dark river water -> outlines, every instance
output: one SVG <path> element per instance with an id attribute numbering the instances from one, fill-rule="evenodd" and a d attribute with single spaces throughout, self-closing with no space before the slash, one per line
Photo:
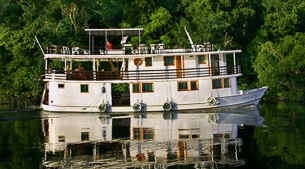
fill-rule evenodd
<path id="1" fill-rule="evenodd" d="M 215 110 L 211 112 L 197 111 L 173 112 L 137 113 L 124 114 L 116 113 L 53 113 L 27 109 L 19 110 L 4 108 L 0 109 L 0 169 L 31 168 L 146 168 L 256 168 L 262 169 L 267 168 L 277 169 L 282 168 L 305 168 L 305 106 L 295 103 L 261 104 L 258 109 L 251 108 L 236 110 Z"/>

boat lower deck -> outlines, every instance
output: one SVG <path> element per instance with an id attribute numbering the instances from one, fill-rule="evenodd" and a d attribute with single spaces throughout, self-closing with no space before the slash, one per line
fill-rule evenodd
<path id="1" fill-rule="evenodd" d="M 180 103 L 170 102 L 164 102 L 164 104 L 156 105 L 147 105 L 144 103 L 137 103 L 141 105 L 141 109 L 137 109 L 136 104 L 127 106 L 104 105 L 107 107 L 100 107 L 103 105 L 95 106 L 61 106 L 41 104 L 41 108 L 46 111 L 59 112 L 148 112 L 161 111 L 184 110 L 204 109 L 209 110 L 217 109 L 221 108 L 232 109 L 249 106 L 253 105 L 257 105 L 267 88 L 263 86 L 263 88 L 254 89 L 246 91 L 241 92 L 237 95 L 224 97 L 215 97 L 216 103 L 212 105 L 207 102 L 199 103 L 186 104 Z M 165 103 L 171 104 L 171 109 L 165 109 Z"/>

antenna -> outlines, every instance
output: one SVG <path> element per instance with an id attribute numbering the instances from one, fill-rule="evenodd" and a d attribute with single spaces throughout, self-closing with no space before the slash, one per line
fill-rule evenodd
<path id="1" fill-rule="evenodd" d="M 37 37 L 35 35 L 35 39 L 39 46 L 43 54 L 44 54 L 44 52 L 39 42 Z"/>
<path id="2" fill-rule="evenodd" d="M 192 39 L 189 34 L 187 30 L 186 29 L 186 25 L 184 28 L 186 33 L 188 37 L 188 41 L 189 40 L 191 45 L 193 45 L 193 43 Z"/>

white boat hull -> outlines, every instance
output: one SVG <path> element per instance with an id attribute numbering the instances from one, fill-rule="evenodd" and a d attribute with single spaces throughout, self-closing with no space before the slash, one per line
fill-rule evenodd
<path id="1" fill-rule="evenodd" d="M 172 110 L 184 110 L 203 109 L 212 110 L 210 109 L 225 108 L 235 109 L 237 108 L 250 106 L 254 105 L 254 106 L 258 104 L 263 95 L 267 89 L 267 86 L 262 88 L 252 89 L 251 90 L 243 91 L 238 94 L 230 96 L 219 97 L 215 97 L 217 104 L 213 105 L 209 105 L 207 102 L 201 103 L 186 104 L 172 103 Z M 51 105 L 53 106 L 42 104 L 41 108 L 46 111 L 59 112 L 101 112 L 98 106 L 87 106 L 89 107 L 81 106 L 57 106 Z M 108 107 L 106 112 L 135 112 L 133 106 L 116 106 L 114 107 Z M 141 112 L 164 111 L 163 105 L 143 105 Z"/>

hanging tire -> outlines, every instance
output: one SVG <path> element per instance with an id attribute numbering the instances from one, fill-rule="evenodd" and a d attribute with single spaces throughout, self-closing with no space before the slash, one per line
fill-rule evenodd
<path id="1" fill-rule="evenodd" d="M 140 112 L 142 109 L 142 104 L 138 102 L 133 105 L 133 109 L 137 112 Z"/>
<path id="2" fill-rule="evenodd" d="M 208 105 L 212 106 L 217 104 L 217 102 L 216 98 L 212 97 L 209 97 L 207 100 Z"/>
<path id="3" fill-rule="evenodd" d="M 164 111 L 168 111 L 172 110 L 172 104 L 169 102 L 165 102 L 163 105 L 163 107 Z"/>
<path id="4" fill-rule="evenodd" d="M 99 107 L 99 111 L 102 112 L 106 112 L 107 108 L 107 105 L 103 103 L 103 105 L 102 103 Z"/>

